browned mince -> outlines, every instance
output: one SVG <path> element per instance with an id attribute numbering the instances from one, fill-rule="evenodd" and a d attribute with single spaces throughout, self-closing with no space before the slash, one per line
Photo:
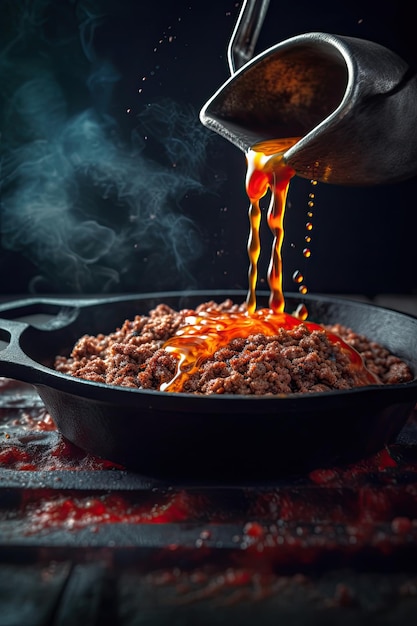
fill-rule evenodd
<path id="1" fill-rule="evenodd" d="M 196 372 L 189 377 L 184 384 L 182 391 L 200 394 L 230 394 L 257 395 L 324 391 L 346 389 L 367 384 L 360 373 L 354 368 L 345 352 L 327 337 L 326 330 L 337 334 L 360 353 L 367 368 L 384 384 L 404 383 L 414 378 L 408 365 L 377 343 L 338 324 L 311 331 L 301 323 L 296 328 L 288 330 L 281 328 L 275 336 L 256 334 L 240 339 L 233 339 L 228 345 L 220 348 L 202 363 Z M 163 349 L 163 345 L 183 325 L 185 316 L 214 308 L 222 311 L 243 310 L 241 305 L 233 304 L 230 299 L 221 303 L 205 302 L 193 311 L 186 309 L 176 311 L 165 304 L 160 304 L 146 315 L 138 315 L 132 320 L 126 320 L 121 327 L 108 335 L 84 336 L 79 339 L 69 357 L 56 356 L 55 367 L 60 372 L 91 381 L 134 388 L 158 390 L 162 384 L 170 381 L 176 374 L 177 358 Z"/>

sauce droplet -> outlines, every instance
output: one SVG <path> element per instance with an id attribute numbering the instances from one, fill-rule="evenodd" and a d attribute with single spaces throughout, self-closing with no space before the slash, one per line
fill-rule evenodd
<path id="1" fill-rule="evenodd" d="M 299 283 L 303 283 L 301 282 L 305 279 L 304 278 L 303 276 L 299 270 L 296 270 L 293 274 L 292 278 L 294 282 Z"/>

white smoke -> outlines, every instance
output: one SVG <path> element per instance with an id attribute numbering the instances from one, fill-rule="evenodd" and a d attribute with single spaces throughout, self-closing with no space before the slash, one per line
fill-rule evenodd
<path id="1" fill-rule="evenodd" d="M 94 33 L 101 16 L 93 12 L 94 3 L 78 3 L 79 26 L 76 38 L 69 28 L 58 40 L 47 34 L 45 15 L 54 2 L 27 1 L 9 3 L 9 21 L 13 21 L 15 35 L 7 40 L 0 56 L 0 78 L 5 87 L 1 115 L 3 123 L 2 194 L 0 235 L 2 248 L 21 253 L 37 268 L 37 274 L 28 287 L 30 291 L 102 292 L 119 290 L 121 284 L 132 289 L 137 287 L 169 288 L 174 282 L 183 287 L 195 286 L 189 267 L 203 252 L 198 230 L 193 221 L 181 211 L 180 200 L 188 194 L 205 192 L 201 174 L 207 142 L 211 135 L 199 124 L 197 111 L 171 100 L 149 103 L 138 113 L 132 132 L 127 137 L 115 115 L 111 115 L 112 92 L 120 77 L 119 73 L 107 59 L 101 60 L 94 50 Z M 151 158 L 148 148 L 150 141 L 155 148 Z"/>

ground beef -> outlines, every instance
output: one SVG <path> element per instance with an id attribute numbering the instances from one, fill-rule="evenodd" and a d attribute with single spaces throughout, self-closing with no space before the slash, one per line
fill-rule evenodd
<path id="1" fill-rule="evenodd" d="M 338 324 L 311 331 L 302 323 L 291 330 L 280 328 L 276 335 L 253 334 L 245 338 L 236 338 L 203 361 L 185 380 L 181 391 L 199 394 L 226 394 L 259 395 L 325 391 L 350 388 L 370 384 L 369 376 L 364 368 L 353 368 L 349 357 L 340 345 L 330 340 L 326 330 L 339 336 L 360 353 L 367 368 L 384 384 L 402 383 L 414 379 L 409 366 L 378 344 Z M 162 303 L 146 315 L 138 315 L 132 320 L 126 320 L 121 328 L 108 335 L 83 336 L 74 347 L 69 357 L 56 356 L 55 367 L 60 372 L 91 381 L 135 388 L 159 390 L 161 385 L 172 380 L 177 370 L 177 358 L 162 347 L 184 323 L 187 316 L 209 310 L 226 311 L 240 311 L 244 305 L 236 305 L 230 299 L 221 303 L 207 302 L 194 309 L 177 311 Z"/>

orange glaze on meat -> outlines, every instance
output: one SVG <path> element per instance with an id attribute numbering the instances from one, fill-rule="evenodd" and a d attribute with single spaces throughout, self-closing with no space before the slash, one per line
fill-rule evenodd
<path id="1" fill-rule="evenodd" d="M 283 156 L 287 149 L 297 142 L 299 138 L 288 138 L 281 140 L 266 141 L 255 145 L 247 153 L 247 166 L 246 189 L 250 202 L 249 216 L 250 228 L 248 243 L 249 268 L 248 277 L 249 285 L 246 303 L 247 310 L 239 312 L 225 312 L 213 311 L 187 317 L 185 325 L 162 346 L 178 359 L 176 375 L 169 382 L 161 385 L 160 390 L 181 392 L 186 379 L 196 371 L 204 361 L 235 338 L 245 338 L 253 334 L 276 335 L 280 328 L 288 330 L 294 328 L 303 322 L 310 330 L 324 330 L 321 325 L 304 321 L 309 313 L 303 305 L 292 315 L 284 313 L 285 303 L 282 286 L 282 260 L 281 251 L 284 233 L 283 223 L 287 197 L 290 181 L 295 174 L 294 170 L 285 164 Z M 271 191 L 271 198 L 267 216 L 268 224 L 273 236 L 273 242 L 268 273 L 268 283 L 270 288 L 269 309 L 256 309 L 256 286 L 258 275 L 257 265 L 261 247 L 259 233 L 261 218 L 260 200 Z M 331 341 L 339 343 L 348 354 L 354 368 L 364 368 L 361 356 L 352 348 L 337 336 L 328 334 Z M 369 372 L 369 385 L 378 382 L 373 375 Z"/>
<path id="2" fill-rule="evenodd" d="M 225 346 L 232 340 L 236 338 L 244 338 L 254 334 L 263 334 L 267 336 L 274 336 L 282 329 L 289 330 L 295 328 L 301 323 L 299 318 L 284 312 L 275 312 L 270 309 L 262 308 L 251 313 L 247 312 L 230 312 L 210 311 L 187 317 L 184 326 L 179 329 L 175 335 L 164 344 L 164 349 L 179 358 L 175 376 L 167 383 L 161 385 L 160 390 L 181 392 L 184 384 L 188 377 L 198 370 L 203 361 L 210 357 L 220 348 Z M 346 343 L 337 335 L 327 332 L 326 334 L 333 343 L 339 344 L 344 352 L 348 355 L 354 369 L 364 369 L 362 358 L 358 352 Z M 311 331 L 318 330 L 323 331 L 323 327 L 317 323 L 303 321 L 303 324 Z M 374 384 L 378 382 L 371 372 L 368 372 L 369 384 Z"/>

